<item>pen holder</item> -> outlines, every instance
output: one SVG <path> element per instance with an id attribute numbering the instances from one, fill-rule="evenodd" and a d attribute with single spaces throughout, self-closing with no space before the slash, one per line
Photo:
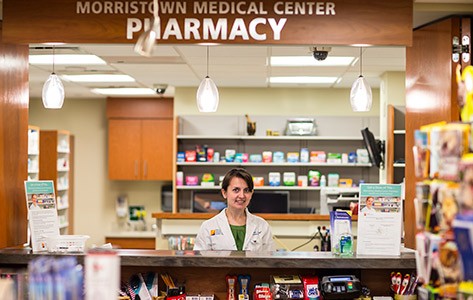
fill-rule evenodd
<path id="1" fill-rule="evenodd" d="M 403 295 L 395 294 L 394 297 L 395 300 L 417 300 L 417 295 Z"/>
<path id="2" fill-rule="evenodd" d="M 247 122 L 247 132 L 249 136 L 253 136 L 255 134 L 256 130 L 256 122 Z"/>

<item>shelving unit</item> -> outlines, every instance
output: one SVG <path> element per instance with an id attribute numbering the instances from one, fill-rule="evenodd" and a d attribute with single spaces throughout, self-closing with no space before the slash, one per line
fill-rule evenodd
<path id="1" fill-rule="evenodd" d="M 177 140 L 177 151 L 194 150 L 196 145 L 206 145 L 220 153 L 220 157 L 224 157 L 226 149 L 234 149 L 237 153 L 260 154 L 264 151 L 300 152 L 301 148 L 306 148 L 310 151 L 325 151 L 325 153 L 349 153 L 364 148 L 361 131 L 365 127 L 369 127 L 376 135 L 379 130 L 379 120 L 375 118 L 367 118 L 353 117 L 341 118 L 323 117 L 315 118 L 318 129 L 318 136 L 267 136 L 261 135 L 249 136 L 245 135 L 246 122 L 243 117 L 236 116 L 214 117 L 185 116 L 178 119 L 179 125 Z M 264 177 L 265 186 L 255 186 L 255 193 L 259 190 L 272 191 L 290 191 L 290 208 L 296 209 L 305 208 L 315 208 L 316 212 L 320 211 L 320 186 L 284 186 L 282 182 L 283 172 L 293 172 L 297 175 L 308 175 L 309 170 L 316 170 L 327 177 L 329 173 L 338 173 L 341 178 L 351 178 L 356 185 L 361 181 L 375 183 L 379 182 L 379 171 L 369 163 L 325 163 L 285 162 L 281 163 L 225 162 L 175 162 L 176 171 L 182 171 L 184 176 L 198 176 L 200 179 L 203 173 L 213 173 L 217 185 L 209 187 L 199 185 L 195 186 L 175 186 L 174 191 L 174 212 L 190 212 L 192 192 L 206 190 L 218 192 L 220 179 L 230 168 L 242 167 L 248 170 L 254 177 Z M 274 116 L 252 117 L 257 123 L 258 128 L 266 128 L 275 131 L 284 132 L 287 119 Z M 281 172 L 281 186 L 268 186 L 268 172 Z M 220 124 L 217 126 L 210 124 Z"/>
<path id="2" fill-rule="evenodd" d="M 39 178 L 42 180 L 53 180 L 55 186 L 56 198 L 56 205 L 58 213 L 59 226 L 61 234 L 72 234 L 73 230 L 72 226 L 73 216 L 73 160 L 74 138 L 69 131 L 61 130 L 44 130 L 40 132 L 40 153 L 43 153 L 40 157 L 40 169 Z"/>
<path id="3" fill-rule="evenodd" d="M 40 132 L 40 128 L 36 126 L 29 125 L 28 128 L 28 180 L 39 180 L 39 165 L 40 143 L 40 138 L 39 136 Z"/>
<path id="4" fill-rule="evenodd" d="M 398 106 L 388 105 L 388 131 L 386 168 L 387 168 L 387 183 L 402 183 L 405 176 L 404 168 L 405 170 L 405 106 Z"/>

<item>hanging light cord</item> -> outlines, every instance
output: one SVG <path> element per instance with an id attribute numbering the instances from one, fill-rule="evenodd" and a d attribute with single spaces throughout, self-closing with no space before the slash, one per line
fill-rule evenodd
<path id="1" fill-rule="evenodd" d="M 207 54 L 206 61 L 207 59 L 206 77 L 208 77 L 209 71 L 209 46 L 207 46 L 207 52 L 206 56 Z"/>
<path id="2" fill-rule="evenodd" d="M 159 16 L 159 11 L 158 0 L 154 0 L 153 5 L 153 14 L 155 19 L 157 19 Z"/>
<path id="3" fill-rule="evenodd" d="M 53 44 L 53 49 L 52 64 L 52 73 L 55 74 L 55 47 Z"/>
<path id="4" fill-rule="evenodd" d="M 360 47 L 360 76 L 362 76 L 362 47 Z"/>

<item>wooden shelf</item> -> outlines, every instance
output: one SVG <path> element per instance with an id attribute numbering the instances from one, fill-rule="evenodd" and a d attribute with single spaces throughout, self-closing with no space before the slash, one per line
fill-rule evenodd
<path id="1" fill-rule="evenodd" d="M 386 160 L 385 164 L 386 168 L 387 183 L 402 183 L 405 176 L 404 171 L 405 163 L 396 163 L 396 161 L 402 158 L 405 158 L 405 129 L 399 129 L 405 127 L 405 107 L 400 106 L 388 105 L 388 132 L 387 139 Z"/>
<path id="2" fill-rule="evenodd" d="M 359 141 L 363 141 L 360 133 L 360 137 L 346 136 L 247 136 L 217 135 L 213 136 L 203 135 L 178 135 L 176 139 L 186 140 L 184 139 L 201 140 L 247 140 L 290 140 L 303 141 L 332 140 L 337 141 L 342 140 Z"/>
<path id="3" fill-rule="evenodd" d="M 40 133 L 40 165 L 39 180 L 53 180 L 57 198 L 62 197 L 67 197 L 67 205 L 57 206 L 58 212 L 58 217 L 63 218 L 59 226 L 61 234 L 73 234 L 73 195 L 73 187 L 74 177 L 73 173 L 74 165 L 74 138 L 69 131 L 63 130 L 42 130 Z M 58 161 L 62 162 L 58 169 Z"/>
<path id="4" fill-rule="evenodd" d="M 178 166 L 211 166 L 220 167 L 239 166 L 243 167 L 247 166 L 258 167 L 357 167 L 372 167 L 371 163 L 318 163 L 284 162 L 286 163 L 258 163 L 244 162 L 240 163 L 230 162 L 179 162 L 175 164 Z"/>

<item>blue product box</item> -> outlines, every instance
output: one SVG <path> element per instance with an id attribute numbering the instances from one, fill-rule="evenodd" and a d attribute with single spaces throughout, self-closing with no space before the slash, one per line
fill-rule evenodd
<path id="1" fill-rule="evenodd" d="M 185 162 L 185 152 L 178 152 L 177 155 L 177 162 Z"/>
<path id="2" fill-rule="evenodd" d="M 278 151 L 277 151 L 273 153 L 273 162 L 276 163 L 284 163 L 285 161 L 284 152 Z"/>
<path id="3" fill-rule="evenodd" d="M 237 163 L 242 163 L 243 161 L 243 153 L 236 153 L 234 158 L 234 162 Z"/>
<path id="4" fill-rule="evenodd" d="M 262 155 L 260 154 L 250 154 L 249 159 L 250 162 L 255 163 L 261 163 L 262 161 Z"/>

